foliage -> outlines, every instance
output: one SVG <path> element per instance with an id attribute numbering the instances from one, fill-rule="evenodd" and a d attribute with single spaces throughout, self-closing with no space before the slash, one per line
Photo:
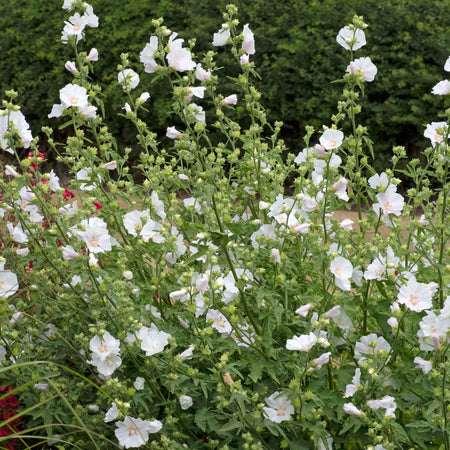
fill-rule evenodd
<path id="1" fill-rule="evenodd" d="M 1 419 L 0 430 L 10 429 L 11 435 L 0 436 L 0 444 L 31 446 L 56 445 L 60 448 L 214 448 L 229 449 L 322 448 L 386 449 L 413 448 L 450 449 L 448 358 L 450 319 L 449 208 L 449 108 L 444 121 L 427 125 L 425 135 L 431 142 L 419 159 L 407 161 L 404 147 L 394 147 L 391 167 L 380 174 L 372 167 L 372 140 L 362 120 L 374 65 L 354 52 L 366 25 L 358 15 L 349 26 L 350 37 L 333 51 L 348 57 L 336 73 L 347 73 L 332 87 L 341 92 L 336 106 L 321 128 L 307 127 L 303 151 L 289 154 L 281 136 L 282 122 L 270 123 L 254 81 L 259 80 L 253 53 L 254 34 L 237 19 L 237 7 L 228 4 L 223 19 L 231 37 L 196 54 L 186 32 L 176 37 L 161 19 L 153 20 L 140 76 L 135 72 L 142 42 L 132 54 L 121 54 L 116 75 L 102 79 L 101 60 L 95 62 L 95 19 L 84 2 L 76 0 L 64 17 L 77 26 L 65 25 L 71 83 L 56 87 L 51 120 L 70 137 L 59 142 L 50 127 L 41 128 L 51 149 L 72 173 L 66 189 L 53 171 L 47 172 L 45 158 L 17 103 L 17 92 L 9 90 L 0 115 L 0 145 L 16 162 L 0 166 L 0 226 L 2 230 L 0 269 L 0 381 L 13 389 L 0 391 L 0 401 L 14 397 L 15 414 Z M 104 81 L 119 99 L 122 123 L 129 122 L 135 130 L 135 148 L 140 148 L 138 163 L 130 162 L 131 148 L 121 148 L 105 121 L 107 106 L 101 85 Z M 162 133 L 148 121 L 152 110 L 170 126 Z M 406 198 L 397 192 L 400 174 L 412 183 Z M 339 219 L 338 212 L 356 208 L 357 220 Z M 226 52 L 234 63 L 227 73 L 220 62 Z M 161 108 L 159 96 L 170 99 L 170 109 Z M 131 173 L 139 171 L 144 181 L 138 184 Z"/>
<path id="2" fill-rule="evenodd" d="M 416 157 L 423 148 L 420 143 L 421 127 L 431 119 L 438 105 L 429 92 L 440 71 L 450 45 L 450 33 L 444 18 L 450 16 L 450 3 L 436 0 L 402 1 L 353 0 L 344 2 L 337 0 L 291 0 L 277 3 L 252 0 L 239 3 L 242 24 L 250 22 L 259 37 L 256 59 L 262 81 L 256 83 L 261 90 L 264 82 L 265 100 L 269 121 L 284 120 L 281 136 L 292 149 L 300 150 L 302 130 L 309 124 L 318 127 L 327 120 L 328 113 L 334 110 L 339 93 L 331 84 L 346 62 L 344 56 L 335 51 L 336 24 L 348 22 L 356 12 L 372 24 L 369 34 L 371 50 L 375 54 L 381 82 L 370 91 L 363 119 L 375 140 L 376 166 L 380 168 L 386 163 L 393 145 L 404 145 L 410 157 Z M 114 86 L 116 66 L 119 62 L 118 56 L 125 51 L 138 56 L 149 36 L 152 19 L 164 16 L 169 29 L 184 29 L 187 36 L 197 36 L 195 52 L 202 53 L 207 49 L 226 2 L 206 0 L 154 1 L 136 0 L 129 2 L 113 0 L 107 2 L 93 1 L 93 5 L 102 18 L 96 41 L 87 36 L 87 45 L 95 45 L 99 49 L 100 59 L 96 68 L 96 81 L 102 86 L 106 104 L 107 122 L 122 146 L 133 146 L 133 129 L 117 119 L 117 111 L 123 106 Z M 0 77 L 3 86 L 16 89 L 21 96 L 24 110 L 35 132 L 39 132 L 41 113 L 48 113 L 60 87 L 69 81 L 69 75 L 61 70 L 64 59 L 70 58 L 70 49 L 63 48 L 53 31 L 62 20 L 62 13 L 51 2 L 11 0 L 7 5 L 8 13 L 0 16 L 0 27 L 4 31 L 0 45 L 3 57 L 0 62 Z M 170 100 L 166 95 L 159 95 L 157 107 L 144 117 L 156 130 L 163 131 Z M 227 56 L 218 60 L 227 73 L 234 73 L 231 59 Z M 143 87 L 148 90 L 150 81 L 143 79 Z"/>

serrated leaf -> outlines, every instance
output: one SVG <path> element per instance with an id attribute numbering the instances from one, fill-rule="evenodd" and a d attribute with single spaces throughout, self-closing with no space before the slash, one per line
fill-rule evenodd
<path id="1" fill-rule="evenodd" d="M 254 383 L 258 382 L 261 378 L 264 365 L 264 363 L 260 361 L 255 361 L 252 365 L 248 376 Z"/>
<path id="2" fill-rule="evenodd" d="M 237 428 L 241 428 L 242 427 L 242 423 L 235 418 L 232 418 L 228 423 L 216 430 L 218 434 L 221 434 L 226 433 Z"/>

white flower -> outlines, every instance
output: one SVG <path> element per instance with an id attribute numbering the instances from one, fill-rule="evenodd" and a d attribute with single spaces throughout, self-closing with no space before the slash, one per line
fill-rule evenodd
<path id="1" fill-rule="evenodd" d="M 140 62 L 143 63 L 145 72 L 148 73 L 154 73 L 159 67 L 154 58 L 154 56 L 158 49 L 158 36 L 151 36 L 150 41 L 140 53 Z"/>
<path id="2" fill-rule="evenodd" d="M 64 0 L 64 5 L 63 3 L 62 9 L 70 9 L 74 0 Z"/>
<path id="3" fill-rule="evenodd" d="M 443 80 L 436 84 L 432 89 L 432 94 L 437 95 L 446 95 L 450 94 L 450 81 L 448 80 Z"/>
<path id="4" fill-rule="evenodd" d="M 61 39 L 63 43 L 67 43 L 70 36 L 76 36 L 76 43 L 78 43 L 83 37 L 84 28 L 88 25 L 88 19 L 85 15 L 81 16 L 77 13 L 70 17 L 68 22 L 65 20 L 65 26 L 62 33 Z"/>
<path id="5" fill-rule="evenodd" d="M 295 313 L 301 315 L 302 317 L 306 317 L 309 311 L 313 308 L 313 304 L 309 303 L 305 305 L 303 305 L 296 310 Z"/>
<path id="6" fill-rule="evenodd" d="M 250 238 L 253 248 L 259 248 L 261 243 L 263 247 L 267 244 L 269 244 L 273 241 L 279 242 L 279 239 L 277 237 L 275 227 L 273 224 L 263 224 L 259 229 L 253 233 Z M 264 239 L 259 238 L 263 237 Z"/>
<path id="7" fill-rule="evenodd" d="M 347 331 L 354 327 L 350 318 L 345 311 L 340 305 L 336 305 L 324 314 L 325 317 L 333 319 L 339 328 Z"/>
<path id="8" fill-rule="evenodd" d="M 98 51 L 96 48 L 92 48 L 89 53 L 86 57 L 86 60 L 91 62 L 94 61 L 98 61 Z"/>
<path id="9" fill-rule="evenodd" d="M 352 30 L 347 26 L 340 30 L 336 39 L 339 44 L 347 50 L 351 50 L 355 51 L 366 45 L 366 41 L 364 31 L 358 29 Z"/>
<path id="10" fill-rule="evenodd" d="M 387 321 L 388 325 L 390 325 L 394 330 L 398 328 L 398 319 L 394 317 L 390 317 Z"/>
<path id="11" fill-rule="evenodd" d="M 368 407 L 375 410 L 380 409 L 385 409 L 385 417 L 395 417 L 395 412 L 397 405 L 395 401 L 394 397 L 386 395 L 381 399 L 377 400 L 371 400 L 367 402 Z"/>
<path id="12" fill-rule="evenodd" d="M 358 368 L 356 368 L 354 376 L 353 376 L 351 384 L 346 385 L 346 390 L 344 396 L 344 398 L 348 398 L 353 396 L 356 393 L 360 386 L 360 382 L 361 370 Z"/>
<path id="13" fill-rule="evenodd" d="M 237 101 L 237 96 L 236 94 L 232 94 L 232 95 L 225 97 L 222 101 L 223 104 L 228 105 L 236 105 Z"/>
<path id="14" fill-rule="evenodd" d="M 166 131 L 166 136 L 171 139 L 175 139 L 179 137 L 182 134 L 174 127 L 168 127 Z"/>
<path id="15" fill-rule="evenodd" d="M 246 54 L 247 54 L 251 55 L 255 53 L 255 44 L 254 35 L 253 33 L 249 28 L 247 23 L 243 28 L 243 33 L 244 39 L 242 44 L 242 48 Z"/>
<path id="16" fill-rule="evenodd" d="M 375 65 L 374 65 L 369 57 L 362 57 L 364 58 L 359 58 L 351 62 L 345 71 L 353 75 L 361 74 L 365 81 L 369 82 L 373 81 L 377 73 L 377 69 Z"/>
<path id="17" fill-rule="evenodd" d="M 345 258 L 338 256 L 331 262 L 330 266 L 330 270 L 335 277 L 336 286 L 343 290 L 349 291 L 351 288 L 351 284 L 350 279 L 353 273 L 353 267 L 350 261 Z"/>
<path id="18" fill-rule="evenodd" d="M 423 358 L 419 357 L 415 357 L 414 362 L 416 364 L 416 368 L 420 368 L 424 374 L 425 374 L 429 373 L 432 369 L 432 365 L 431 361 L 425 360 Z"/>
<path id="19" fill-rule="evenodd" d="M 162 352 L 168 344 L 168 340 L 171 336 L 170 334 L 160 330 L 152 323 L 150 328 L 144 326 L 135 334 L 141 341 L 141 349 L 145 351 L 147 356 L 149 356 Z"/>
<path id="20" fill-rule="evenodd" d="M 243 54 L 245 55 L 240 56 L 240 63 L 241 65 L 248 64 L 249 62 L 249 55 L 247 54 Z"/>
<path id="21" fill-rule="evenodd" d="M 444 70 L 448 72 L 450 72 L 450 57 L 448 57 L 444 66 Z"/>
<path id="22" fill-rule="evenodd" d="M 364 336 L 355 344 L 354 357 L 358 360 L 358 364 L 361 365 L 365 363 L 367 359 L 365 355 L 371 355 L 376 354 L 381 351 L 388 353 L 390 352 L 391 348 L 388 342 L 382 337 L 378 337 L 375 333 L 371 333 L 370 335 Z"/>
<path id="23" fill-rule="evenodd" d="M 11 166 L 9 165 L 5 165 L 5 175 L 14 177 L 15 179 L 18 175 L 18 174 L 16 170 Z"/>
<path id="24" fill-rule="evenodd" d="M 311 364 L 312 364 L 313 367 L 321 368 L 324 364 L 328 363 L 331 355 L 331 352 L 328 352 L 321 355 L 317 358 L 313 360 Z"/>
<path id="25" fill-rule="evenodd" d="M 19 287 L 17 276 L 12 272 L 8 270 L 0 270 L 0 297 L 5 298 L 9 297 L 15 294 Z"/>
<path id="26" fill-rule="evenodd" d="M 378 216 L 381 212 L 386 215 L 393 214 L 397 216 L 401 214 L 404 204 L 404 199 L 400 194 L 396 193 L 396 189 L 394 185 L 389 185 L 387 189 L 382 193 L 377 194 L 376 199 L 377 197 L 378 203 L 373 203 L 373 209 Z"/>
<path id="27" fill-rule="evenodd" d="M 156 214 L 161 218 L 159 219 L 163 220 L 166 218 L 166 214 L 164 210 L 164 202 L 160 200 L 157 192 L 153 191 L 151 195 L 151 202 L 156 211 Z"/>
<path id="28" fill-rule="evenodd" d="M 276 391 L 269 397 L 265 398 L 266 404 L 269 406 L 263 407 L 264 414 L 266 418 L 276 423 L 280 423 L 283 421 L 290 420 L 291 416 L 295 411 L 293 406 L 286 396 L 280 393 L 282 392 Z"/>
<path id="29" fill-rule="evenodd" d="M 87 362 L 95 366 L 100 374 L 105 377 L 108 377 L 121 365 L 122 361 L 120 355 L 116 354 L 111 354 L 104 359 L 103 359 L 96 353 L 92 353 L 92 360 Z"/>
<path id="30" fill-rule="evenodd" d="M 182 288 L 182 289 L 170 292 L 169 297 L 169 298 L 173 300 L 177 300 L 181 299 L 186 300 L 187 298 L 188 291 L 186 288 Z"/>
<path id="31" fill-rule="evenodd" d="M 72 277 L 71 284 L 73 287 L 79 284 L 82 280 L 80 276 L 79 275 L 75 275 Z"/>
<path id="32" fill-rule="evenodd" d="M 387 188 L 390 182 L 385 172 L 380 173 L 382 174 L 376 174 L 369 178 L 368 181 L 369 185 L 374 189 L 379 188 L 377 187 Z"/>
<path id="33" fill-rule="evenodd" d="M 17 255 L 21 256 L 25 256 L 29 255 L 30 251 L 30 249 L 28 248 L 17 248 L 16 251 Z"/>
<path id="34" fill-rule="evenodd" d="M 196 63 L 192 59 L 190 51 L 182 47 L 183 39 L 176 39 L 178 33 L 173 33 L 169 38 L 168 46 L 169 44 L 170 52 L 165 56 L 171 68 L 179 72 L 189 71 L 196 68 Z"/>
<path id="35" fill-rule="evenodd" d="M 86 22 L 87 26 L 95 28 L 99 26 L 99 21 L 98 17 L 94 14 L 92 5 L 86 4 L 85 3 L 86 7 L 85 12 L 83 16 L 86 20 Z"/>
<path id="36" fill-rule="evenodd" d="M 67 61 L 65 64 L 65 68 L 70 72 L 75 75 L 78 74 L 78 69 L 77 71 L 76 64 L 72 61 Z"/>
<path id="37" fill-rule="evenodd" d="M 138 100 L 143 103 L 144 103 L 150 98 L 150 94 L 148 92 L 144 92 L 139 96 Z"/>
<path id="38" fill-rule="evenodd" d="M 211 72 L 209 69 L 208 71 L 203 69 L 200 63 L 196 65 L 196 78 L 200 81 L 206 82 L 204 81 L 209 81 L 211 77 Z"/>
<path id="39" fill-rule="evenodd" d="M 89 347 L 91 351 L 99 356 L 100 360 L 104 360 L 112 354 L 120 354 L 120 340 L 116 339 L 106 330 L 105 333 L 101 336 L 96 335 L 91 339 Z"/>
<path id="40" fill-rule="evenodd" d="M 187 347 L 189 348 L 187 349 L 178 355 L 181 359 L 182 360 L 192 359 L 193 352 L 194 350 L 194 346 L 190 345 L 192 346 Z"/>
<path id="41" fill-rule="evenodd" d="M 367 269 L 364 273 L 364 278 L 367 280 L 371 280 L 375 279 L 380 281 L 386 279 L 391 273 L 395 274 L 396 268 L 400 261 L 399 257 L 396 257 L 391 246 L 388 246 L 386 250 L 386 258 L 380 253 L 367 268 Z"/>
<path id="42" fill-rule="evenodd" d="M 193 405 L 193 401 L 192 397 L 186 395 L 182 395 L 179 399 L 181 409 L 185 410 L 189 408 Z"/>
<path id="43" fill-rule="evenodd" d="M 79 112 L 81 116 L 88 119 L 91 118 L 95 118 L 96 116 L 97 107 L 93 106 L 87 106 L 87 107 L 80 109 Z"/>
<path id="44" fill-rule="evenodd" d="M 134 383 L 134 388 L 137 390 L 142 390 L 144 389 L 145 379 L 142 377 L 137 377 Z"/>
<path id="45" fill-rule="evenodd" d="M 115 422 L 116 428 L 115 433 L 120 445 L 126 448 L 135 448 L 146 444 L 149 438 L 149 433 L 156 433 L 162 428 L 162 424 L 160 421 L 156 420 L 152 422 L 138 418 L 133 418 L 128 416 L 122 421 Z"/>
<path id="46" fill-rule="evenodd" d="M 426 317 L 425 315 L 420 322 L 420 329 L 417 334 L 419 338 L 423 340 L 427 344 L 431 343 L 435 349 L 440 349 L 440 338 L 445 338 L 450 326 L 450 318 L 442 314 L 437 315 L 432 311 L 427 311 Z"/>
<path id="47" fill-rule="evenodd" d="M 28 242 L 28 237 L 27 233 L 29 232 L 24 232 L 20 223 L 18 223 L 14 228 L 14 226 L 11 222 L 7 222 L 7 227 L 13 240 L 18 243 L 24 243 Z"/>
<path id="48" fill-rule="evenodd" d="M 82 220 L 80 226 L 85 227 L 84 231 L 79 230 L 75 233 L 78 239 L 82 240 L 86 245 L 88 250 L 92 253 L 100 253 L 111 250 L 112 246 L 112 241 L 107 228 L 107 224 L 101 219 L 96 217 Z"/>
<path id="49" fill-rule="evenodd" d="M 326 129 L 319 139 L 320 144 L 327 150 L 338 148 L 342 143 L 344 136 L 343 132 L 339 130 L 331 129 Z"/>
<path id="50" fill-rule="evenodd" d="M 214 33 L 212 46 L 224 46 L 227 42 L 227 41 L 230 37 L 230 30 L 227 28 L 223 28 L 216 33 Z"/>
<path id="51" fill-rule="evenodd" d="M 424 133 L 424 137 L 429 138 L 433 147 L 437 144 L 443 143 L 445 134 L 448 132 L 447 122 L 433 122 L 427 126 Z"/>
<path id="52" fill-rule="evenodd" d="M 48 118 L 57 118 L 62 116 L 64 109 L 63 105 L 61 104 L 54 104 L 51 111 L 48 115 Z"/>
<path id="53" fill-rule="evenodd" d="M 345 230 L 352 230 L 353 228 L 354 221 L 348 218 L 344 219 L 343 219 L 339 225 L 339 227 Z"/>
<path id="54" fill-rule="evenodd" d="M 107 170 L 115 170 L 117 167 L 117 162 L 116 160 L 112 160 L 102 165 L 102 169 L 103 168 Z"/>
<path id="55" fill-rule="evenodd" d="M 272 250 L 271 248 L 271 259 L 275 262 L 277 263 L 281 263 L 281 259 L 280 252 L 277 248 L 273 248 Z"/>
<path id="56" fill-rule="evenodd" d="M 2 115 L 0 114 L 0 144 L 3 150 L 9 153 L 14 154 L 13 150 L 9 146 L 8 140 L 5 138 L 5 134 L 11 131 L 10 126 L 12 121 L 13 127 L 17 132 L 21 142 L 24 148 L 29 148 L 30 144 L 33 139 L 32 134 L 26 121 L 25 117 L 21 111 L 12 111 L 8 114 Z M 0 110 L 0 113 L 5 112 Z"/>
<path id="57" fill-rule="evenodd" d="M 332 189 L 335 193 L 338 198 L 344 201 L 348 201 L 350 199 L 349 198 L 346 191 L 348 182 L 346 178 L 342 177 L 332 186 Z"/>
<path id="58" fill-rule="evenodd" d="M 194 116 L 196 121 L 199 122 L 205 122 L 205 113 L 202 107 L 194 103 L 191 103 L 188 108 L 188 112 L 189 110 Z"/>
<path id="59" fill-rule="evenodd" d="M 312 332 L 308 335 L 304 335 L 296 336 L 294 335 L 292 339 L 288 339 L 286 343 L 286 349 L 289 350 L 308 351 L 316 344 L 317 340 L 317 336 Z"/>
<path id="60" fill-rule="evenodd" d="M 68 84 L 59 91 L 61 103 L 64 109 L 71 107 L 77 107 L 81 109 L 88 107 L 88 96 L 86 88 L 75 84 Z"/>
<path id="61" fill-rule="evenodd" d="M 190 87 L 188 88 L 189 94 L 184 98 L 188 101 L 190 101 L 194 95 L 195 96 L 198 98 L 204 98 L 204 95 L 206 88 L 202 86 L 197 86 L 199 87 Z"/>
<path id="62" fill-rule="evenodd" d="M 139 235 L 142 230 L 144 223 L 151 219 L 148 211 L 146 210 L 142 211 L 134 210 L 125 214 L 123 221 L 124 226 L 127 231 L 132 235 L 136 237 Z"/>
<path id="63" fill-rule="evenodd" d="M 432 308 L 432 303 L 433 291 L 426 285 L 422 283 L 418 283 L 414 278 L 411 278 L 406 285 L 403 285 L 400 289 L 397 298 L 398 303 L 403 304 L 409 309 L 413 311 L 418 312 Z"/>
<path id="64" fill-rule="evenodd" d="M 363 413 L 362 411 L 357 408 L 354 404 L 350 402 L 351 403 L 345 403 L 343 407 L 344 412 L 345 412 L 351 415 L 361 416 Z"/>
<path id="65" fill-rule="evenodd" d="M 222 334 L 230 334 L 232 330 L 231 324 L 221 312 L 217 310 L 213 309 L 209 309 L 206 315 L 206 322 L 213 320 L 212 327 Z"/>
<path id="66" fill-rule="evenodd" d="M 183 255 L 187 250 L 187 248 L 185 244 L 184 243 L 183 235 L 180 233 L 178 231 L 175 227 L 172 227 L 171 232 L 172 236 L 176 236 L 176 240 L 175 244 L 177 248 L 176 248 L 175 252 L 170 252 L 165 255 L 165 259 L 171 264 L 175 264 L 175 263 L 179 257 Z"/>
<path id="67" fill-rule="evenodd" d="M 128 89 L 133 89 L 137 87 L 139 83 L 140 79 L 138 74 L 134 71 L 131 69 L 126 69 L 121 72 L 118 73 L 118 80 L 119 84 L 121 84 L 124 90 Z"/>
<path id="68" fill-rule="evenodd" d="M 122 275 L 123 275 L 123 277 L 127 280 L 131 280 L 133 278 L 133 274 L 132 271 L 124 271 Z"/>
<path id="69" fill-rule="evenodd" d="M 112 422 L 112 421 L 116 420 L 119 414 L 119 410 L 116 403 L 114 401 L 111 406 L 105 414 L 104 421 L 106 423 Z"/>
<path id="70" fill-rule="evenodd" d="M 52 191 L 56 191 L 62 189 L 59 183 L 59 178 L 52 169 L 48 175 L 49 175 L 49 185 Z"/>

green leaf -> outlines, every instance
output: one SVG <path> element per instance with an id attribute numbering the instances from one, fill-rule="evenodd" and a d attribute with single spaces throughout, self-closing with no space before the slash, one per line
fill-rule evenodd
<path id="1" fill-rule="evenodd" d="M 230 431 L 238 428 L 242 428 L 242 422 L 235 418 L 232 418 L 228 423 L 216 430 L 218 434 L 224 434 Z"/>

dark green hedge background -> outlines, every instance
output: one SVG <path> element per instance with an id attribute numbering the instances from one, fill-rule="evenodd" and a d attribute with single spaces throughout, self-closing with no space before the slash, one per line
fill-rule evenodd
<path id="1" fill-rule="evenodd" d="M 335 38 L 340 28 L 349 23 L 354 14 L 363 15 L 370 28 L 366 29 L 367 46 L 356 52 L 356 57 L 369 56 L 378 68 L 378 76 L 367 86 L 364 112 L 360 117 L 367 125 L 374 140 L 377 157 L 380 166 L 388 156 L 393 145 L 406 145 L 411 158 L 425 143 L 422 138 L 425 124 L 439 119 L 436 114 L 447 104 L 449 99 L 431 95 L 432 86 L 447 76 L 442 67 L 450 53 L 450 0 L 286 0 L 280 1 L 256 0 L 234 1 L 239 8 L 241 24 L 248 23 L 255 34 L 257 53 L 253 56 L 262 79 L 258 86 L 264 96 L 263 101 L 271 120 L 283 120 L 285 124 L 283 135 L 292 150 L 297 151 L 302 148 L 301 138 L 306 124 L 318 126 L 329 123 L 329 117 L 335 112 L 341 86 L 330 82 L 341 77 L 349 61 L 349 53 L 336 43 Z M 138 57 L 152 33 L 151 19 L 164 16 L 166 25 L 186 39 L 197 37 L 196 52 L 211 49 L 212 35 L 219 29 L 222 22 L 221 14 L 229 0 L 90 0 L 100 20 L 100 28 L 88 30 L 81 46 L 88 51 L 92 47 L 99 49 L 100 59 L 95 65 L 97 81 L 103 86 L 109 113 L 108 122 L 124 146 L 131 142 L 132 130 L 125 121 L 117 116 L 126 100 L 116 85 L 116 68 L 122 52 L 129 52 L 135 68 L 141 76 L 141 90 L 149 90 L 152 95 L 152 106 L 147 119 L 156 132 L 164 130 L 170 123 L 162 84 L 150 86 L 150 75 L 144 73 Z M 14 88 L 20 93 L 19 101 L 35 135 L 39 132 L 43 119 L 50 111 L 53 103 L 59 103 L 58 90 L 71 81 L 71 76 L 64 68 L 65 61 L 73 58 L 69 48 L 60 42 L 63 21 L 69 14 L 61 9 L 62 0 L 0 0 L 0 87 L 3 94 L 6 89 Z"/>

